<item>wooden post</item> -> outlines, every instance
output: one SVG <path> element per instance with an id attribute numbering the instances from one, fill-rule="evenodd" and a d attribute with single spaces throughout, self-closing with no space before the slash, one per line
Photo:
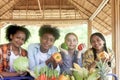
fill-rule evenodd
<path id="1" fill-rule="evenodd" d="M 90 42 L 90 37 L 92 33 L 92 21 L 90 20 L 88 20 L 88 47 L 89 49 L 91 45 Z"/>
<path id="2" fill-rule="evenodd" d="M 120 4 L 119 0 L 112 0 L 111 4 L 112 2 L 112 39 L 113 43 L 112 41 L 113 47 L 113 51 L 114 49 L 116 59 L 116 63 L 115 72 L 119 77 L 120 79 Z"/>

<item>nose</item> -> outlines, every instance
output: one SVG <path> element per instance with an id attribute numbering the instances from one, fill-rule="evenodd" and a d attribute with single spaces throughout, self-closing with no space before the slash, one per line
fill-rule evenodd
<path id="1" fill-rule="evenodd" d="M 46 42 L 48 44 L 51 42 L 50 39 L 47 39 Z"/>
<path id="2" fill-rule="evenodd" d="M 19 43 L 22 45 L 24 42 L 24 40 L 20 39 L 19 38 Z"/>
<path id="3" fill-rule="evenodd" d="M 97 44 L 99 42 L 95 41 L 94 40 L 94 44 Z"/>

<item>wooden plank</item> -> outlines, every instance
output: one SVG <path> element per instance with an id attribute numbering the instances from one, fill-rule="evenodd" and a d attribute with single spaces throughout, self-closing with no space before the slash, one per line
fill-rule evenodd
<path id="1" fill-rule="evenodd" d="M 103 8 L 107 3 L 109 0 L 103 0 L 96 10 L 91 16 L 91 17 L 88 19 L 93 20 Z"/>
<path id="2" fill-rule="evenodd" d="M 88 47 L 89 49 L 91 45 L 90 42 L 90 37 L 92 33 L 92 28 L 93 30 L 92 25 L 92 21 L 90 20 L 88 20 Z"/>
<path id="3" fill-rule="evenodd" d="M 120 8 L 119 4 L 120 6 L 119 0 L 112 0 L 112 34 L 113 32 L 112 36 L 112 40 L 113 44 L 112 42 L 113 48 L 113 49 L 115 52 L 116 65 L 115 70 L 115 72 L 118 76 L 120 80 Z"/>

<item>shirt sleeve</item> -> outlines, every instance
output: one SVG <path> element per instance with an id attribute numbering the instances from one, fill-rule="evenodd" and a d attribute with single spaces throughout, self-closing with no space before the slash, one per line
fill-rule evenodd
<path id="1" fill-rule="evenodd" d="M 109 67 L 114 68 L 115 66 L 115 58 L 113 50 L 109 49 L 108 48 L 108 53 L 110 56 L 110 60 L 111 66 Z"/>
<path id="2" fill-rule="evenodd" d="M 34 70 L 36 66 L 39 70 L 40 67 L 47 65 L 44 63 L 40 63 L 42 64 L 37 65 L 36 57 L 35 57 L 37 52 L 37 48 L 36 46 L 35 48 L 36 44 L 30 44 L 28 47 L 28 53 L 29 65 L 29 69 L 34 71 Z"/>
<path id="3" fill-rule="evenodd" d="M 2 62 L 3 64 L 2 60 L 3 62 L 2 57 L 2 51 L 0 47 L 0 71 L 1 73 L 3 69 L 3 65 Z"/>
<path id="4" fill-rule="evenodd" d="M 74 61 L 76 62 L 74 63 L 80 64 L 78 65 L 82 67 L 82 57 L 83 53 L 82 52 L 79 56 L 81 57 L 78 58 L 78 50 L 75 55 Z"/>
<path id="5" fill-rule="evenodd" d="M 77 63 L 80 64 L 78 65 L 82 67 L 82 55 L 81 58 L 77 58 Z"/>

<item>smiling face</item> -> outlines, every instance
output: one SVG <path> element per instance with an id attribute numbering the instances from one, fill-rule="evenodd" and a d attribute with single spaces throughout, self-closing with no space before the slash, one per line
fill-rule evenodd
<path id="1" fill-rule="evenodd" d="M 24 32 L 20 31 L 16 32 L 15 34 L 11 35 L 10 36 L 12 45 L 15 47 L 19 48 L 20 47 L 24 44 L 26 36 Z"/>
<path id="2" fill-rule="evenodd" d="M 45 50 L 45 52 L 49 50 L 50 47 L 52 47 L 55 41 L 55 38 L 52 34 L 47 33 L 43 34 L 43 35 L 40 39 L 41 47 L 41 51 L 44 52 Z"/>
<path id="3" fill-rule="evenodd" d="M 105 43 L 99 36 L 93 35 L 95 36 L 92 36 L 91 40 L 91 44 L 93 48 L 94 48 L 98 51 L 102 51 L 103 50 L 104 44 Z"/>
<path id="4" fill-rule="evenodd" d="M 76 36 L 72 34 L 71 34 L 67 36 L 65 41 L 68 47 L 68 49 L 72 49 L 70 50 L 76 49 L 77 43 L 78 45 L 78 40 Z"/>

